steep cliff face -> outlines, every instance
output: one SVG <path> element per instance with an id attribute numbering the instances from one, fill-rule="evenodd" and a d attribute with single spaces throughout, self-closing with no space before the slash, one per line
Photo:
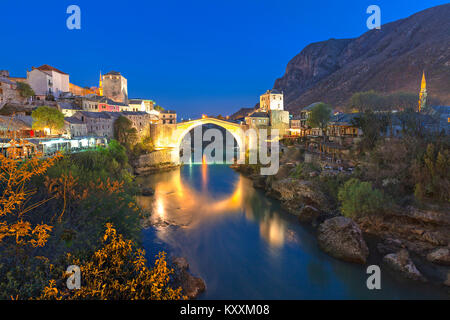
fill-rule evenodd
<path id="1" fill-rule="evenodd" d="M 422 11 L 407 18 L 383 25 L 380 30 L 371 30 L 355 39 L 333 39 L 308 45 L 288 63 L 284 76 L 275 81 L 274 89 L 285 91 L 285 108 L 294 113 L 313 102 L 323 101 L 338 107 L 345 105 L 353 93 L 372 89 L 384 93 L 399 91 L 418 93 L 423 69 L 426 73 L 428 94 L 443 104 L 450 104 L 450 3 Z"/>

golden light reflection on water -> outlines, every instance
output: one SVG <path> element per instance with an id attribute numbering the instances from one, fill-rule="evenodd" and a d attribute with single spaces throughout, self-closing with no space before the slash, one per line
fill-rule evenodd
<path id="1" fill-rule="evenodd" d="M 204 162 L 200 168 L 201 191 L 196 190 L 188 182 L 184 182 L 181 172 L 182 169 L 160 174 L 152 183 L 155 193 L 154 197 L 138 197 L 138 201 L 141 207 L 152 212 L 151 221 L 157 228 L 159 238 L 166 238 L 167 228 L 160 226 L 174 225 L 182 227 L 188 230 L 194 230 L 202 224 L 217 221 L 226 217 L 243 213 L 247 219 L 257 222 L 259 226 L 260 236 L 274 248 L 284 246 L 286 229 L 285 223 L 276 213 L 268 209 L 268 203 L 260 203 L 267 200 L 257 195 L 250 181 L 239 175 L 230 194 L 218 197 L 208 189 L 208 165 Z M 186 168 L 192 176 L 192 168 Z M 142 182 L 146 184 L 145 177 Z"/>

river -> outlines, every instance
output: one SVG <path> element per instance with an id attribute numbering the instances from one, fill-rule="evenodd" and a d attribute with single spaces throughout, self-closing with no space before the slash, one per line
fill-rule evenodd
<path id="1" fill-rule="evenodd" d="M 139 178 L 144 185 L 154 188 L 156 194 L 152 197 L 139 197 L 140 204 L 153 212 L 152 218 L 155 226 L 143 230 L 143 244 L 150 261 L 156 252 L 164 250 L 172 255 L 186 257 L 190 265 L 190 271 L 205 280 L 207 289 L 198 299 L 417 299 L 440 298 L 449 299 L 447 294 L 428 285 L 394 279 L 382 269 L 381 290 L 368 290 L 366 284 L 366 266 L 343 262 L 330 257 L 319 249 L 313 229 L 300 224 L 294 216 L 284 211 L 276 201 L 266 197 L 262 191 L 253 188 L 251 181 L 224 165 L 191 164 L 176 170 Z"/>

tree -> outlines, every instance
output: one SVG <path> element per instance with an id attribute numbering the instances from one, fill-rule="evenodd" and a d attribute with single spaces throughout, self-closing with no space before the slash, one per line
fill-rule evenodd
<path id="1" fill-rule="evenodd" d="M 447 202 L 450 200 L 450 159 L 450 153 L 448 148 L 443 147 L 439 150 L 434 144 L 430 143 L 427 148 L 422 160 L 416 160 L 411 169 L 415 182 L 415 192 L 414 192 L 416 199 L 421 200 L 429 199 Z"/>
<path id="2" fill-rule="evenodd" d="M 391 108 L 390 110 L 396 109 L 405 110 L 411 110 L 415 111 L 417 107 L 418 96 L 416 94 L 405 92 L 395 92 L 397 93 L 390 94 L 387 99 Z"/>
<path id="3" fill-rule="evenodd" d="M 133 145 L 134 145 L 137 140 L 137 132 L 136 128 L 133 127 L 132 124 L 131 120 L 130 120 L 124 116 L 120 116 L 115 120 L 114 125 L 114 136 L 117 141 L 128 148 L 129 149 Z"/>
<path id="4" fill-rule="evenodd" d="M 61 130 L 64 126 L 64 115 L 57 109 L 46 106 L 41 106 L 32 112 L 33 124 L 33 129 L 42 130 L 46 128 L 50 129 L 50 134 L 54 130 Z"/>
<path id="5" fill-rule="evenodd" d="M 323 103 L 319 103 L 313 107 L 307 121 L 307 123 L 310 127 L 315 128 L 320 128 L 323 134 L 323 139 L 325 143 L 325 130 L 330 119 L 332 113 L 332 109 L 330 105 Z"/>
<path id="6" fill-rule="evenodd" d="M 375 113 L 370 110 L 366 112 L 362 113 L 357 117 L 352 120 L 352 124 L 360 128 L 363 132 L 363 137 L 359 146 L 362 151 L 372 150 L 382 135 L 382 133 L 385 133 L 387 129 L 390 125 L 392 121 L 391 117 L 389 113 Z M 392 134 L 392 127 L 391 132 Z"/>
<path id="7" fill-rule="evenodd" d="M 160 111 L 164 111 L 164 108 L 159 105 L 156 105 L 154 108 L 155 110 Z"/>
<path id="8" fill-rule="evenodd" d="M 323 130 L 325 129 L 330 119 L 332 111 L 332 109 L 330 105 L 323 103 L 319 103 L 313 107 L 309 116 L 307 122 L 309 126 L 315 128 L 319 128 Z"/>
<path id="9" fill-rule="evenodd" d="M 28 83 L 18 82 L 17 85 L 17 89 L 19 92 L 21 97 L 27 98 L 32 97 L 36 94 L 35 93 Z"/>
<path id="10" fill-rule="evenodd" d="M 360 92 L 353 94 L 350 100 L 348 107 L 351 111 L 365 112 L 366 111 L 371 110 L 373 111 L 382 109 L 382 105 L 384 104 L 383 97 L 371 89 L 370 91 Z"/>

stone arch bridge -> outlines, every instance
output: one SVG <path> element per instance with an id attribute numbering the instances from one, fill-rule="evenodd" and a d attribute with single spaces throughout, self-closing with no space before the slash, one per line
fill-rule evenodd
<path id="1" fill-rule="evenodd" d="M 204 118 L 173 124 L 150 124 L 150 135 L 154 144 L 156 149 L 170 149 L 172 162 L 179 163 L 180 161 L 180 146 L 182 141 L 186 134 L 196 127 L 207 124 L 214 124 L 227 130 L 236 140 L 241 154 L 245 153 L 246 139 L 248 140 L 245 133 L 248 129 L 248 125 L 244 124 L 240 124 L 233 122 L 206 117 Z"/>

